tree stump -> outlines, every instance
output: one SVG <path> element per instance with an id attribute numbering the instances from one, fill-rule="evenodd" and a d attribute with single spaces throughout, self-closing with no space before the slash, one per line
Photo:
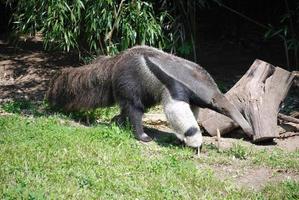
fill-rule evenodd
<path id="1" fill-rule="evenodd" d="M 260 60 L 255 60 L 254 62 L 246 73 L 225 95 L 239 110 L 252 127 L 254 132 L 253 139 L 254 142 L 265 140 L 272 138 L 278 137 L 277 121 L 277 117 L 280 105 L 286 96 L 290 88 L 295 74 Z M 198 120 L 200 125 L 211 135 L 214 136 L 217 134 L 217 128 L 220 130 L 221 134 L 224 134 L 238 127 L 238 126 L 232 119 L 208 109 L 201 109 Z"/>

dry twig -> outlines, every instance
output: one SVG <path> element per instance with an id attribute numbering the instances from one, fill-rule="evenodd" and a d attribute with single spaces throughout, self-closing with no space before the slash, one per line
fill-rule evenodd
<path id="1" fill-rule="evenodd" d="M 291 116 L 289 116 L 279 113 L 278 116 L 278 118 L 284 121 L 295 123 L 299 124 L 299 119 L 295 118 Z"/>

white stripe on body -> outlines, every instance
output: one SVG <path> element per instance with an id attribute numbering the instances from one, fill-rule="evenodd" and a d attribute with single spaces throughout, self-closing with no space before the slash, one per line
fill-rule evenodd
<path id="1" fill-rule="evenodd" d="M 161 96 L 163 91 L 165 87 L 157 77 L 152 73 L 147 65 L 143 56 L 138 56 L 136 65 L 138 66 L 139 74 L 142 86 L 148 93 L 153 95 L 156 101 L 159 102 L 161 101 Z"/>
<path id="2" fill-rule="evenodd" d="M 183 141 L 189 146 L 193 147 L 197 147 L 201 146 L 202 142 L 202 135 L 200 129 L 192 111 L 189 104 L 185 102 L 176 100 L 172 98 L 168 90 L 166 88 L 163 92 L 162 97 L 162 102 L 165 114 L 168 121 L 174 130 L 176 135 L 179 139 Z M 187 137 L 183 134 L 188 131 L 188 129 L 193 127 L 198 129 L 198 131 L 192 136 Z"/>

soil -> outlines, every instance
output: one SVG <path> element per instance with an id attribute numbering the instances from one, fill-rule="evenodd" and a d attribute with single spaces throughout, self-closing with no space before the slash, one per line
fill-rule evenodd
<path id="1" fill-rule="evenodd" d="M 212 166 L 213 170 L 217 177 L 223 180 L 228 180 L 234 183 L 236 183 L 237 187 L 251 189 L 257 191 L 262 190 L 267 184 L 279 182 L 287 180 L 294 180 L 299 181 L 299 174 L 292 172 L 283 171 L 269 168 L 265 167 L 246 167 L 242 166 L 236 162 L 231 165 L 216 165 Z M 204 167 L 203 165 L 199 167 Z"/>
<path id="2" fill-rule="evenodd" d="M 59 52 L 50 53 L 43 51 L 42 44 L 39 39 L 34 38 L 25 42 L 20 42 L 17 47 L 8 44 L 0 39 L 0 103 L 11 101 L 26 99 L 35 102 L 42 101 L 50 79 L 54 75 L 56 71 L 66 67 L 72 67 L 80 65 L 78 57 L 72 55 Z M 299 175 L 294 173 L 286 172 L 280 172 L 266 167 L 258 168 L 244 168 L 237 164 L 227 166 L 223 165 L 219 166 L 212 166 L 217 176 L 223 179 L 230 179 L 235 182 L 240 186 L 248 186 L 256 190 L 260 190 L 268 181 L 279 181 L 291 178 L 299 181 Z M 208 70 L 212 75 L 216 79 L 217 83 L 224 84 L 227 89 L 233 85 L 245 72 L 250 65 L 255 59 L 251 56 L 243 56 L 240 54 L 236 62 L 232 64 L 231 57 L 227 52 L 221 55 L 217 53 L 203 53 L 203 62 L 211 67 Z M 286 151 L 294 151 L 299 149 L 299 132 L 285 132 L 281 138 L 277 138 L 274 142 L 262 145 L 255 145 L 245 140 L 243 144 L 260 148 L 270 149 L 274 147 L 278 147 Z M 148 125 L 153 137 L 160 137 L 161 133 L 170 134 L 171 130 L 167 126 L 165 119 L 162 115 L 148 115 L 143 119 Z M 221 149 L 229 148 L 243 136 L 237 133 L 233 133 L 225 138 L 221 138 Z M 299 107 L 299 101 L 297 97 L 298 88 L 295 88 L 286 101 L 288 105 L 288 109 L 292 111 Z M 216 144 L 215 138 L 205 136 L 204 142 Z M 211 62 L 206 58 L 210 57 Z M 222 65 L 221 69 L 217 66 Z"/>
<path id="3" fill-rule="evenodd" d="M 24 42 L 19 42 L 18 47 L 11 46 L 0 39 L 0 103 L 16 100 L 22 100 L 24 99 L 34 101 L 42 101 L 50 79 L 56 71 L 62 68 L 79 65 L 78 58 L 59 52 L 49 53 L 42 51 L 42 43 L 34 38 L 32 40 Z"/>

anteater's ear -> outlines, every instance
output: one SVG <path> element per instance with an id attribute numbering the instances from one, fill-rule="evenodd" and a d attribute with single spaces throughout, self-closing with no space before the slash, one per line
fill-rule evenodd
<path id="1" fill-rule="evenodd" d="M 218 91 L 217 86 L 214 81 L 208 73 L 201 67 L 195 63 L 176 57 L 167 56 L 161 55 L 153 57 L 145 57 L 146 62 L 149 67 L 154 73 L 156 72 L 164 73 L 168 76 L 184 85 L 192 91 L 198 96 L 203 97 L 208 101 L 214 96 L 214 91 Z"/>

